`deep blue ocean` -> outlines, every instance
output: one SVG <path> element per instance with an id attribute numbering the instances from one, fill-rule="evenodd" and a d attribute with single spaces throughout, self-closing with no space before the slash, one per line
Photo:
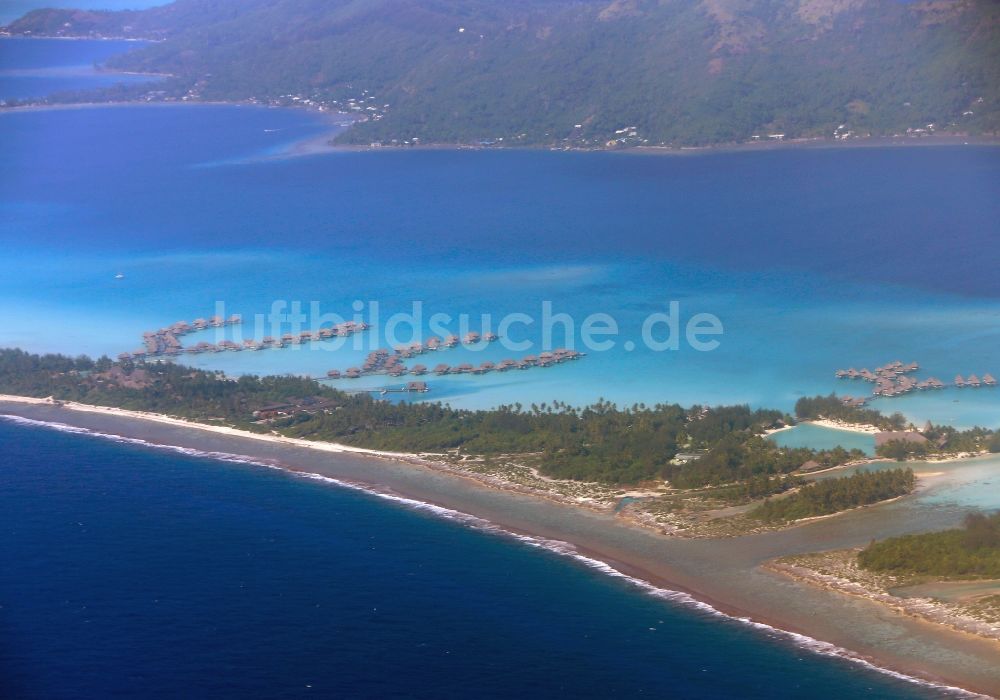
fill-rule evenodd
<path id="1" fill-rule="evenodd" d="M 362 494 L 319 484 L 270 469 L 182 455 L 0 420 L 0 696 L 8 698 L 377 697 L 587 697 L 756 698 L 933 697 L 931 690 L 858 667 L 849 661 L 821 656 L 737 623 L 662 601 L 557 554 Z"/>

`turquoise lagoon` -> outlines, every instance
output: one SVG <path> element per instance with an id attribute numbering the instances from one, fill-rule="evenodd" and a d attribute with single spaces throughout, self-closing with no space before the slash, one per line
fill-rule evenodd
<path id="1" fill-rule="evenodd" d="M 923 377 L 1000 373 L 1000 284 L 993 251 L 1000 229 L 1000 148 L 982 146 L 806 149 L 679 156 L 531 151 L 335 151 L 295 156 L 295 144 L 335 132 L 329 116 L 251 106 L 184 106 L 71 109 L 1 114 L 0 235 L 0 345 L 43 351 L 115 355 L 138 347 L 142 331 L 219 312 L 242 314 L 247 325 L 228 331 L 257 338 L 276 329 L 253 321 L 278 302 L 351 318 L 358 302 L 369 322 L 376 302 L 380 321 L 357 348 L 322 343 L 287 349 L 184 357 L 193 365 L 230 373 L 290 373 L 315 376 L 357 365 L 369 350 L 385 345 L 385 322 L 422 304 L 417 336 L 427 338 L 432 314 L 450 314 L 449 331 L 482 330 L 486 313 L 493 329 L 509 313 L 528 314 L 534 322 L 509 327 L 506 338 L 530 343 L 527 350 L 460 348 L 411 360 L 425 364 L 495 361 L 542 351 L 543 304 L 573 320 L 571 338 L 557 322 L 550 344 L 589 352 L 582 361 L 532 371 L 427 378 L 431 391 L 421 397 L 467 407 L 559 401 L 582 404 L 602 397 L 617 402 L 742 403 L 791 410 L 799 397 L 833 392 L 864 395 L 871 385 L 834 379 L 836 368 L 917 360 Z M 871 403 L 881 410 L 963 426 L 1000 424 L 1000 389 L 935 391 Z M 724 327 L 717 350 L 701 353 L 682 339 L 677 350 L 653 351 L 642 342 L 643 321 L 667 310 L 678 303 L 681 330 L 696 313 L 714 314 Z M 610 350 L 590 350 L 581 343 L 580 326 L 596 312 L 613 317 L 618 329 Z M 375 375 L 335 386 L 377 388 L 400 382 Z M 218 339 L 212 331 L 186 337 L 185 343 Z"/>

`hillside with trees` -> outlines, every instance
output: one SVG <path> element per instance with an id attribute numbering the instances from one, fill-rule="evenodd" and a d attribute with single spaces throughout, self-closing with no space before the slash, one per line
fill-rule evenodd
<path id="1" fill-rule="evenodd" d="M 6 33 L 22 36 L 123 36 L 157 41 L 109 61 L 110 69 L 171 74 L 155 87 L 119 87 L 105 93 L 103 99 L 218 100 L 307 105 L 351 112 L 363 120 L 340 137 L 350 143 L 447 143 L 605 147 L 645 145 L 702 145 L 795 137 L 924 136 L 937 132 L 996 134 L 1000 128 L 1000 4 L 990 0 L 923 0 L 912 2 L 869 0 L 416 0 L 179 0 L 166 6 L 131 12 L 35 11 L 5 27 Z M 95 99 L 93 95 L 68 95 L 65 100 Z"/>

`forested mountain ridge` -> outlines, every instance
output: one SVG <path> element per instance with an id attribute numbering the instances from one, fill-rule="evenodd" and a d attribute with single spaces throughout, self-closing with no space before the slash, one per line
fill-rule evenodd
<path id="1" fill-rule="evenodd" d="M 10 35 L 121 36 L 162 40 L 112 60 L 110 68 L 172 74 L 173 78 L 158 86 L 164 99 L 295 101 L 352 111 L 368 118 L 343 136 L 348 141 L 527 144 L 565 144 L 594 147 L 649 144 L 702 145 L 778 137 L 887 135 L 939 131 L 994 133 L 1000 131 L 1000 4 L 992 0 L 924 0 L 913 2 L 871 0 L 583 0 L 347 0 L 181 0 L 162 7 L 130 12 L 35 11 L 5 28 Z"/>

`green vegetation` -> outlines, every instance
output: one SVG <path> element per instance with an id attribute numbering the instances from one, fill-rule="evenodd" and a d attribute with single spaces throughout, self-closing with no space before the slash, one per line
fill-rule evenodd
<path id="1" fill-rule="evenodd" d="M 682 465 L 668 467 L 664 472 L 673 485 L 682 488 L 695 488 L 741 482 L 751 487 L 755 484 L 763 485 L 768 478 L 797 471 L 807 461 L 815 461 L 822 466 L 834 466 L 866 457 L 861 450 L 848 451 L 841 448 L 819 452 L 805 448 L 779 448 L 774 442 L 759 436 L 730 432 L 716 438 L 714 446 L 704 456 Z M 777 491 L 759 487 L 751 496 L 762 496 Z"/>
<path id="2" fill-rule="evenodd" d="M 906 425 L 906 419 L 902 414 L 896 413 L 888 417 L 874 409 L 870 409 L 847 406 L 833 393 L 827 396 L 807 397 L 800 398 L 795 404 L 795 415 L 800 420 L 813 420 L 822 419 L 839 420 L 848 423 L 873 425 L 885 431 L 892 431 L 903 430 Z"/>
<path id="3" fill-rule="evenodd" d="M 675 404 L 638 405 L 623 409 L 604 401 L 579 409 L 557 402 L 528 407 L 513 405 L 486 411 L 457 410 L 437 403 L 392 403 L 361 395 L 348 395 L 303 378 L 242 376 L 237 380 L 171 363 L 119 364 L 107 359 L 71 358 L 58 355 L 34 355 L 18 350 L 0 350 L 0 392 L 165 413 L 200 421 L 214 421 L 253 431 L 276 431 L 288 436 L 339 442 L 372 448 L 412 452 L 453 451 L 476 456 L 533 455 L 542 473 L 556 477 L 616 484 L 668 478 L 682 488 L 726 485 L 732 496 L 757 497 L 781 491 L 796 482 L 782 478 L 810 459 L 833 465 L 859 456 L 842 450 L 819 453 L 809 450 L 779 448 L 759 435 L 781 421 L 782 413 L 739 406 L 685 409 Z M 702 458 L 679 466 L 672 461 L 680 450 L 705 452 Z M 253 415 L 272 404 L 284 405 L 270 421 Z"/>
<path id="4" fill-rule="evenodd" d="M 829 479 L 813 483 L 784 498 L 769 499 L 749 513 L 749 517 L 769 522 L 787 522 L 809 517 L 826 515 L 852 508 L 875 503 L 910 493 L 915 485 L 915 477 L 911 469 L 896 469 L 870 472 L 862 471 L 848 477 Z"/>
<path id="5" fill-rule="evenodd" d="M 918 535 L 910 535 L 892 538 L 871 544 L 859 554 L 859 563 L 863 568 L 878 572 L 945 577 L 1000 577 L 1000 513 L 989 516 L 977 513 L 967 516 L 963 528 Z"/>
<path id="6" fill-rule="evenodd" d="M 6 28 L 12 35 L 123 36 L 160 40 L 109 62 L 110 68 L 172 74 L 171 78 L 150 87 L 120 87 L 104 93 L 105 99 L 157 99 L 250 100 L 281 104 L 310 102 L 370 118 L 341 136 L 348 142 L 554 144 L 590 147 L 649 144 L 700 145 L 744 141 L 756 136 L 890 135 L 911 130 L 994 133 L 1000 130 L 1000 5 L 992 0 L 939 0 L 932 2 L 809 0 L 696 1 L 624 0 L 266 0 L 179 0 L 167 6 L 128 12 L 34 11 Z"/>
<path id="7" fill-rule="evenodd" d="M 881 457 L 903 461 L 910 459 L 920 459 L 943 454 L 990 452 L 1000 452 L 1000 431 L 992 431 L 981 426 L 961 431 L 949 426 L 934 426 L 929 422 L 920 433 L 926 441 L 893 440 L 877 447 L 876 454 Z"/>

